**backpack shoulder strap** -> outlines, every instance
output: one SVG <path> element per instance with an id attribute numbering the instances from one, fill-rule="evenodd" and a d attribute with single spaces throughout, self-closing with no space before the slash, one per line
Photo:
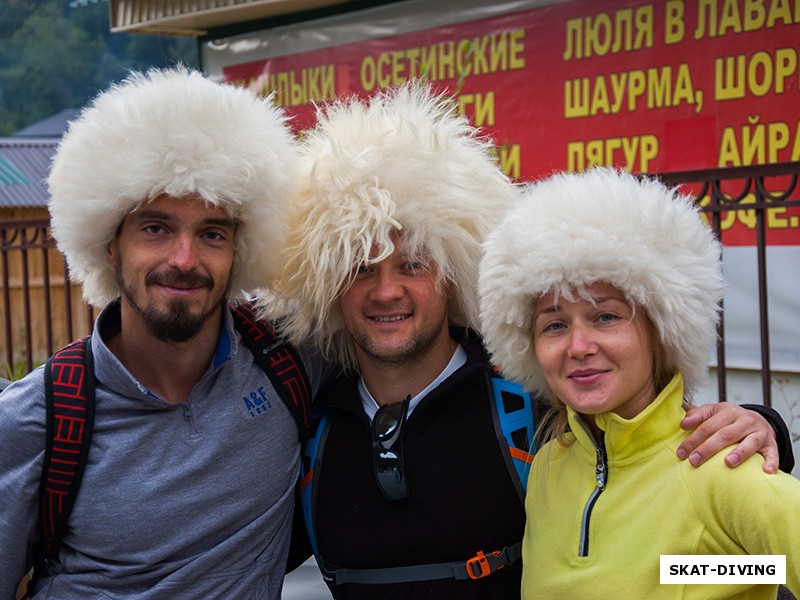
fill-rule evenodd
<path id="1" fill-rule="evenodd" d="M 95 382 L 90 337 L 85 337 L 57 351 L 48 359 L 44 371 L 46 410 L 46 442 L 40 489 L 40 516 L 39 539 L 34 547 L 34 580 L 45 573 L 48 559 L 56 556 L 60 541 L 66 529 L 67 521 L 75 500 L 87 460 L 93 430 L 95 406 Z"/>
<path id="2" fill-rule="evenodd" d="M 536 428 L 534 402 L 530 394 L 524 390 L 521 384 L 503 378 L 493 373 L 490 378 L 492 398 L 491 404 L 494 424 L 506 462 L 520 498 L 524 502 L 527 486 L 527 479 L 536 450 L 535 445 L 535 432 Z"/>
<path id="3" fill-rule="evenodd" d="M 301 479 L 299 489 L 301 507 L 309 540 L 314 554 L 319 564 L 322 564 L 317 545 L 313 515 L 315 510 L 316 492 L 316 481 L 315 476 L 321 464 L 321 459 L 326 440 L 329 427 L 329 420 L 326 412 L 312 414 L 310 431 L 308 441 L 304 450 L 301 463 Z"/>
<path id="4" fill-rule="evenodd" d="M 230 307 L 233 315 L 235 327 L 241 336 L 244 343 L 254 355 L 256 361 L 268 377 L 276 391 L 288 408 L 295 419 L 303 446 L 306 442 L 310 426 L 311 390 L 308 378 L 301 360 L 292 346 L 281 339 L 270 325 L 257 317 L 256 310 L 252 303 L 242 302 Z"/>

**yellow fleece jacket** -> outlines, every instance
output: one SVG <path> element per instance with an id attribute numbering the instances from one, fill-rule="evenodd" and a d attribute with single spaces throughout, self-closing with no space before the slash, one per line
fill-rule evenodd
<path id="1" fill-rule="evenodd" d="M 574 411 L 569 416 L 575 442 L 567 448 L 554 441 L 543 446 L 536 456 L 530 473 L 526 503 L 527 522 L 523 542 L 523 598 L 528 600 L 556 598 L 607 599 L 748 599 L 775 598 L 777 585 L 723 584 L 660 584 L 660 555 L 713 555 L 786 554 L 787 586 L 800 598 L 800 480 L 787 474 L 766 475 L 762 470 L 762 457 L 756 455 L 733 470 L 724 465 L 724 451 L 699 468 L 678 460 L 675 450 L 688 433 L 681 430 L 683 381 L 679 374 L 643 412 L 628 421 L 611 412 L 597 416 L 597 424 L 603 431 L 607 466 L 605 482 L 587 518 L 584 514 L 590 498 L 600 487 L 596 480 L 597 446 Z"/>

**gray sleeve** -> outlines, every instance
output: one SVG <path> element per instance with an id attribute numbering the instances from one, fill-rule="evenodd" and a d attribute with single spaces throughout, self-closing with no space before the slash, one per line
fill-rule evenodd
<path id="1" fill-rule="evenodd" d="M 45 414 L 43 380 L 43 368 L 40 367 L 21 380 L 12 384 L 0 394 L 0 439 L 3 447 L 0 453 L 0 574 L 0 600 L 13 600 L 19 581 L 27 570 L 27 559 L 29 548 L 33 542 L 38 516 L 38 494 L 45 444 Z"/>

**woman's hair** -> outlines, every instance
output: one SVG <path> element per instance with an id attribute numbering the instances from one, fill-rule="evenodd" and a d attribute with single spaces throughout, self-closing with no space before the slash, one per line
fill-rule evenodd
<path id="1" fill-rule="evenodd" d="M 522 382 L 527 389 L 549 397 L 549 391 L 534 352 L 531 332 L 534 303 L 548 291 L 565 298 L 583 294 L 594 283 L 605 282 L 620 290 L 636 310 L 643 310 L 655 330 L 664 374 L 657 377 L 662 382 L 678 372 L 684 377 L 686 393 L 692 393 L 705 381 L 710 354 L 716 335 L 719 305 L 723 292 L 720 245 L 692 201 L 654 179 L 638 177 L 603 167 L 579 174 L 561 173 L 528 187 L 487 241 L 479 279 L 482 333 L 493 361 L 510 378 Z"/>
<path id="2" fill-rule="evenodd" d="M 368 99 L 352 97 L 318 109 L 316 126 L 306 134 L 300 149 L 300 188 L 290 207 L 290 245 L 282 257 L 285 272 L 272 294 L 262 302 L 266 312 L 284 318 L 282 329 L 293 343 L 311 341 L 317 348 L 346 368 L 355 367 L 354 346 L 345 328 L 338 299 L 350 284 L 357 265 L 382 261 L 394 251 L 393 234 L 401 234 L 406 252 L 436 265 L 441 284 L 448 283 L 454 292 L 448 308 L 451 323 L 476 327 L 478 319 L 477 279 L 484 238 L 504 213 L 516 189 L 500 168 L 490 140 L 481 137 L 465 117 L 457 115 L 453 101 L 418 82 L 381 92 Z"/>

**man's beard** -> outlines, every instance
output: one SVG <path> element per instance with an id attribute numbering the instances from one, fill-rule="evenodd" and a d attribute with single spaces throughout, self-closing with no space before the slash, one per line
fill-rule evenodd
<path id="1" fill-rule="evenodd" d="M 170 303 L 168 311 L 163 313 L 151 305 L 144 308 L 132 304 L 143 320 L 150 334 L 160 341 L 168 343 L 181 343 L 191 340 L 201 331 L 203 326 L 211 316 L 219 307 L 222 302 L 217 302 L 210 310 L 197 314 L 191 314 L 183 301 L 175 300 Z"/>
<path id="2" fill-rule="evenodd" d="M 150 334 L 161 342 L 170 343 L 181 343 L 189 341 L 199 334 L 205 324 L 216 312 L 225 301 L 229 286 L 216 302 L 206 310 L 196 314 L 190 312 L 188 304 L 184 300 L 177 299 L 170 302 L 166 311 L 162 311 L 152 304 L 141 306 L 136 302 L 135 295 L 136 287 L 126 286 L 119 271 L 117 275 L 122 295 L 142 319 Z M 150 274 L 145 281 L 145 286 L 155 283 L 170 285 L 175 284 L 203 285 L 209 289 L 213 289 L 213 282 L 210 278 L 191 273 L 186 274 L 176 273 L 168 274 Z"/>

